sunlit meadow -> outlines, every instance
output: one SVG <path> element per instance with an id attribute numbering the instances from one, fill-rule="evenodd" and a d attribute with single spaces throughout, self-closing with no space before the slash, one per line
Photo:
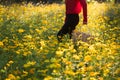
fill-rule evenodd
<path id="1" fill-rule="evenodd" d="M 64 4 L 39 5 L 35 6 L 31 4 L 26 5 L 26 4 L 21 5 L 17 4 L 10 5 L 8 6 L 0 5 L 0 80 L 120 80 L 120 5 L 115 5 L 111 3 L 92 3 L 88 4 L 88 25 L 84 26 L 82 24 L 82 12 L 80 15 L 80 22 L 76 29 L 79 31 L 87 32 L 95 36 L 94 40 L 91 41 L 87 43 L 87 42 L 78 41 L 74 43 L 66 36 L 65 37 L 62 43 L 58 43 L 56 36 L 57 33 L 63 24 L 64 22 L 65 14 L 65 9 Z"/>

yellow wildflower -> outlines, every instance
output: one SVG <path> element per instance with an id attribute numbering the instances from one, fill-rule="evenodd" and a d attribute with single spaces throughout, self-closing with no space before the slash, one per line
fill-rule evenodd
<path id="1" fill-rule="evenodd" d="M 24 51 L 23 56 L 26 56 L 32 53 L 29 51 L 26 52 L 25 53 Z"/>
<path id="2" fill-rule="evenodd" d="M 92 60 L 91 56 L 87 55 L 86 57 L 85 55 L 84 61 L 88 62 Z"/>
<path id="3" fill-rule="evenodd" d="M 11 60 L 7 63 L 12 64 L 15 62 Z"/>
<path id="4" fill-rule="evenodd" d="M 96 51 L 94 45 L 92 45 L 89 47 L 89 51 L 92 53 L 96 53 Z"/>
<path id="5" fill-rule="evenodd" d="M 28 74 L 28 72 L 27 71 L 23 71 L 23 75 L 21 76 L 27 76 Z"/>
<path id="6" fill-rule="evenodd" d="M 4 80 L 16 80 L 16 78 L 13 74 L 9 74 L 8 76 L 9 77 Z"/>
<path id="7" fill-rule="evenodd" d="M 30 61 L 25 64 L 24 65 L 25 68 L 32 66 L 33 66 L 37 63 L 34 61 Z"/>
<path id="8" fill-rule="evenodd" d="M 96 45 L 96 47 L 101 48 L 99 47 L 104 48 L 106 47 L 106 44 L 103 44 L 99 42 L 98 42 L 94 45 Z"/>
<path id="9" fill-rule="evenodd" d="M 89 66 L 88 68 L 87 66 L 87 71 L 90 71 L 94 69 L 94 67 L 93 66 Z"/>
<path id="10" fill-rule="evenodd" d="M 77 65 L 81 67 L 82 66 L 84 66 L 84 62 L 81 62 Z"/>
<path id="11" fill-rule="evenodd" d="M 20 54 L 20 50 L 18 50 L 17 49 L 16 54 Z"/>
<path id="12" fill-rule="evenodd" d="M 81 69 L 80 73 L 82 74 L 86 74 L 85 73 L 87 70 L 87 68 L 83 66 Z"/>
<path id="13" fill-rule="evenodd" d="M 74 59 L 79 60 L 80 59 L 78 55 L 73 55 L 73 57 Z"/>
<path id="14" fill-rule="evenodd" d="M 103 77 L 99 77 L 98 80 L 104 80 Z"/>
<path id="15" fill-rule="evenodd" d="M 67 70 L 63 72 L 68 75 L 74 76 L 75 74 L 73 71 Z"/>
<path id="16" fill-rule="evenodd" d="M 98 60 L 102 60 L 102 56 L 99 55 L 95 58 Z"/>
<path id="17" fill-rule="evenodd" d="M 52 80 L 52 77 L 50 76 L 48 76 L 43 79 L 45 80 Z"/>
<path id="18" fill-rule="evenodd" d="M 18 29 L 19 34 L 20 33 L 22 33 L 26 30 L 22 29 Z"/>
<path id="19" fill-rule="evenodd" d="M 38 29 L 35 29 L 37 33 L 41 33 L 42 31 Z"/>
<path id="20" fill-rule="evenodd" d="M 32 37 L 32 35 L 25 35 L 24 38 L 29 39 L 33 38 Z"/>
<path id="21" fill-rule="evenodd" d="M 54 69 L 53 72 L 54 73 L 58 73 L 58 70 Z"/>
<path id="22" fill-rule="evenodd" d="M 43 24 L 47 24 L 47 20 L 43 20 L 42 22 Z"/>
<path id="23" fill-rule="evenodd" d="M 109 69 L 104 69 L 104 76 L 105 76 L 110 72 Z"/>
<path id="24" fill-rule="evenodd" d="M 41 40 L 40 43 L 43 48 L 45 45 L 45 41 L 43 40 Z"/>
<path id="25" fill-rule="evenodd" d="M 70 61 L 66 61 L 65 64 L 67 65 L 71 65 L 73 63 Z"/>
<path id="26" fill-rule="evenodd" d="M 55 63 L 55 64 L 57 67 L 58 68 L 62 67 L 61 66 L 59 63 Z"/>
<path id="27" fill-rule="evenodd" d="M 59 57 L 61 57 L 63 55 L 63 51 L 56 51 L 56 55 Z"/>
<path id="28" fill-rule="evenodd" d="M 90 77 L 90 80 L 98 80 L 96 78 L 92 77 Z"/>
<path id="29" fill-rule="evenodd" d="M 8 67 L 4 66 L 4 70 L 8 69 L 6 68 Z"/>
<path id="30" fill-rule="evenodd" d="M 7 78 L 6 78 L 5 80 L 11 80 Z"/>
<path id="31" fill-rule="evenodd" d="M 0 46 L 4 46 L 3 42 L 1 40 L 0 42 Z"/>
<path id="32" fill-rule="evenodd" d="M 100 73 L 96 72 L 90 72 L 90 76 L 94 76 L 94 77 L 98 75 Z"/>
<path id="33" fill-rule="evenodd" d="M 106 67 L 110 67 L 114 64 L 112 63 L 108 63 L 107 62 Z"/>
<path id="34" fill-rule="evenodd" d="M 10 64 L 7 63 L 6 66 L 9 67 L 10 67 Z"/>

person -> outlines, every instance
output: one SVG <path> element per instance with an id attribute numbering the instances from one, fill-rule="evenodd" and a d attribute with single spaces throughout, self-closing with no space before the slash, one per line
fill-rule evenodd
<path id="1" fill-rule="evenodd" d="M 75 29 L 79 22 L 79 14 L 82 10 L 83 12 L 83 24 L 87 24 L 87 4 L 86 0 L 65 0 L 66 12 L 66 16 L 64 25 L 62 27 L 57 34 L 57 38 L 59 42 L 62 42 L 62 39 L 65 34 L 69 34 L 71 40 L 72 34 L 72 33 Z"/>

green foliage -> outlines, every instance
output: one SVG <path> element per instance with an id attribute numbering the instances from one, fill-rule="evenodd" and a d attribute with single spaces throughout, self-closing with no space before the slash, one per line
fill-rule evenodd
<path id="1" fill-rule="evenodd" d="M 119 80 L 120 74 L 120 38 L 119 39 L 120 33 L 120 22 L 119 24 L 120 18 L 119 20 L 120 12 L 120 5 L 105 4 L 93 3 L 95 4 L 90 4 L 88 5 L 89 9 L 89 14 L 88 12 L 89 20 L 88 27 L 84 27 L 81 31 L 87 32 L 85 28 L 89 28 L 91 32 L 91 34 L 95 36 L 95 40 L 91 42 L 87 43 L 88 42 L 82 42 L 81 40 L 74 43 L 66 36 L 65 35 L 63 42 L 59 44 L 56 38 L 56 34 L 63 24 L 64 20 L 65 13 L 64 5 L 54 4 L 50 5 L 46 5 L 34 6 L 32 4 L 24 5 L 13 4 L 13 5 L 6 7 L 2 5 L 0 5 L 0 12 L 1 10 L 0 17 L 0 80 L 57 80 L 55 79 L 62 80 L 99 80 Z M 82 24 L 82 17 L 80 17 L 80 22 L 77 28 L 79 31 Z"/>

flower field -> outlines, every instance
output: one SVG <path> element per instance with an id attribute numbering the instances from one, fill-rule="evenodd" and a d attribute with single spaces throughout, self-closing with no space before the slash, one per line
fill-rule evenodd
<path id="1" fill-rule="evenodd" d="M 89 43 L 80 41 L 73 43 L 72 40 L 68 39 L 68 36 L 66 35 L 62 43 L 58 43 L 56 36 L 57 33 L 63 24 L 64 22 L 65 14 L 65 9 L 64 4 L 57 4 L 41 5 L 37 6 L 30 4 L 21 4 L 23 5 L 15 4 L 7 6 L 1 5 L 0 6 L 0 80 L 120 80 L 120 6 L 119 4 L 105 3 L 89 3 L 88 6 L 88 25 L 83 26 L 82 23 L 82 12 L 80 15 L 80 21 L 76 28 L 78 31 L 80 30 L 87 33 L 89 28 L 90 33 L 95 36 L 94 40 L 90 41 Z"/>

